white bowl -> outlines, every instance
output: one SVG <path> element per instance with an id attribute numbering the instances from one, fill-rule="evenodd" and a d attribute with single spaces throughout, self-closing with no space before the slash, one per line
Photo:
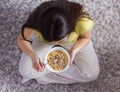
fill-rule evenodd
<path id="1" fill-rule="evenodd" d="M 68 52 L 65 48 L 57 46 L 58 47 L 54 47 L 49 50 L 45 57 L 45 60 L 46 68 L 52 72 L 58 73 L 66 71 L 69 67 L 70 65 L 70 56 Z M 68 63 L 65 68 L 59 71 L 53 69 L 48 63 L 47 58 L 49 54 L 51 51 L 55 51 L 56 50 L 60 50 L 64 52 L 67 56 L 68 58 Z"/>

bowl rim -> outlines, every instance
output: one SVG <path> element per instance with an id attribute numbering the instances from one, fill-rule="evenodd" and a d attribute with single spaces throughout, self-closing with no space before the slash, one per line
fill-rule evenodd
<path id="1" fill-rule="evenodd" d="M 57 71 L 53 69 L 49 66 L 49 64 L 46 65 L 46 67 L 49 71 L 57 73 L 63 72 L 67 70 L 69 68 L 70 64 L 70 56 L 68 51 L 63 47 L 53 47 L 53 48 L 49 50 L 45 56 L 45 63 L 47 63 L 47 58 L 50 52 L 52 51 L 59 50 L 64 51 L 68 58 L 68 63 L 65 68 L 59 71 Z"/>

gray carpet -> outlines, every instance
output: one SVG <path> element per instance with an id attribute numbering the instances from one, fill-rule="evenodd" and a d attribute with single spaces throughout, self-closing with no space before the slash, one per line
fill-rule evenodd
<path id="1" fill-rule="evenodd" d="M 53 84 L 43 85 L 39 84 L 34 80 L 32 80 L 24 84 L 20 84 L 21 77 L 18 71 L 18 65 L 20 57 L 22 52 L 19 49 L 16 42 L 16 38 L 21 29 L 21 27 L 33 9 L 37 6 L 42 2 L 45 0 L 0 0 L 0 92 L 120 92 L 120 0 L 73 0 L 82 4 L 87 10 L 94 19 L 95 23 L 95 25 L 93 29 L 93 42 L 95 50 L 99 58 L 101 71 L 100 75 L 98 79 L 92 82 L 86 83 L 78 83 L 66 85 L 58 84 Z"/>

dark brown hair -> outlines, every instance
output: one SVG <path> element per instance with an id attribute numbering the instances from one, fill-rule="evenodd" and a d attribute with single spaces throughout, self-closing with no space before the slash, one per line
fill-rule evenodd
<path id="1" fill-rule="evenodd" d="M 60 40 L 73 31 L 74 31 L 77 20 L 82 14 L 81 9 L 82 11 L 82 6 L 78 3 L 72 2 L 65 0 L 58 0 L 54 1 L 51 1 L 45 2 L 38 6 L 32 13 L 29 17 L 25 24 L 24 23 L 22 30 L 23 36 L 25 39 L 24 35 L 23 30 L 24 32 L 24 27 L 27 27 L 35 29 L 42 34 L 43 38 L 48 41 L 53 42 L 51 41 L 56 41 Z"/>

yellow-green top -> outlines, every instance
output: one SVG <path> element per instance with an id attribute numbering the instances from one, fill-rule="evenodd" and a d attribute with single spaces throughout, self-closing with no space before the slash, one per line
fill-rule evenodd
<path id="1" fill-rule="evenodd" d="M 68 38 L 65 42 L 60 43 L 62 44 L 69 44 L 76 41 L 79 36 L 84 33 L 90 31 L 94 24 L 93 20 L 91 18 L 87 17 L 82 17 L 84 18 L 79 18 L 76 24 L 75 29 L 73 32 L 71 32 Z M 37 35 L 38 38 L 42 41 L 44 41 L 44 38 L 43 38 L 41 33 L 35 30 L 34 30 L 36 35 Z"/>

